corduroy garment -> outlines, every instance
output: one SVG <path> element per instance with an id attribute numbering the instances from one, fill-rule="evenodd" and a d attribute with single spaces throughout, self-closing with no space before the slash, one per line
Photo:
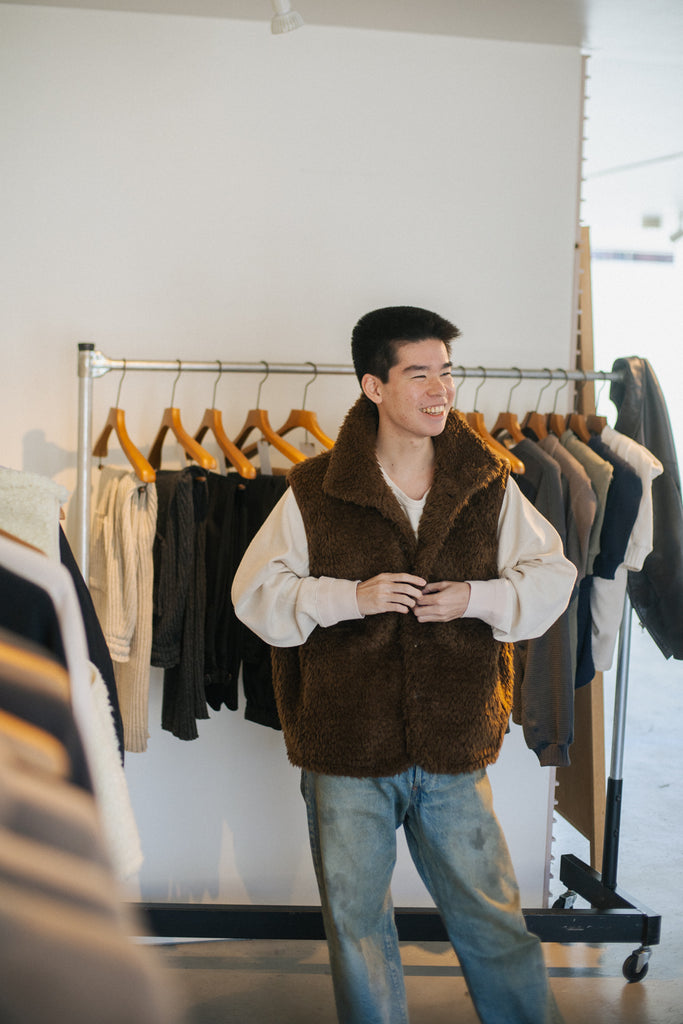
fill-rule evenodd
<path id="1" fill-rule="evenodd" d="M 318 773 L 359 777 L 393 775 L 415 764 L 432 773 L 456 774 L 482 768 L 496 760 L 507 728 L 512 701 L 512 649 L 494 640 L 489 626 L 476 619 L 459 619 L 446 623 L 419 623 L 413 614 L 386 613 L 316 629 L 301 647 L 273 649 L 274 685 L 289 758 L 293 764 Z M 292 469 L 289 478 L 306 527 L 311 575 L 363 580 L 383 572 L 409 572 L 431 582 L 497 578 L 497 526 L 509 470 L 453 411 L 443 432 L 435 439 L 435 473 L 416 538 L 404 513 L 383 478 L 375 454 L 377 416 L 374 406 L 362 396 L 349 412 L 333 449 Z"/>

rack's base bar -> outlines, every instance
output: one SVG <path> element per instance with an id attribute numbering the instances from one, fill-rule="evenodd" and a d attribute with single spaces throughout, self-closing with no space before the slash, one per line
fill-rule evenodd
<path id="1" fill-rule="evenodd" d="M 659 943 L 661 918 L 617 889 L 608 889 L 603 886 L 599 874 L 572 855 L 562 856 L 560 879 L 571 891 L 590 902 L 590 909 L 527 909 L 523 911 L 528 929 L 545 942 L 586 942 L 590 943 L 637 942 L 650 946 Z M 325 939 L 321 908 L 313 906 L 217 905 L 165 903 L 146 903 L 138 905 L 151 934 L 162 937 L 221 939 Z M 427 908 L 399 908 L 394 912 L 400 941 L 447 941 L 446 931 L 437 911 Z"/>

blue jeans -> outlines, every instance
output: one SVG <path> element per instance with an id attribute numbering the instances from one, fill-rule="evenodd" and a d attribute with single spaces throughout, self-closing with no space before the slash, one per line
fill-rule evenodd
<path id="1" fill-rule="evenodd" d="M 434 775 L 415 767 L 394 777 L 356 779 L 302 772 L 301 788 L 307 807 L 310 841 L 323 911 L 339 1024 L 408 1024 L 407 1005 L 390 885 L 396 859 L 396 830 L 403 824 L 411 857 L 439 911 L 459 961 L 478 1015 L 484 1024 L 555 1024 L 562 1021 L 549 987 L 540 941 L 527 931 L 513 869 L 504 837 L 493 811 L 490 785 L 485 770 L 459 775 Z"/>

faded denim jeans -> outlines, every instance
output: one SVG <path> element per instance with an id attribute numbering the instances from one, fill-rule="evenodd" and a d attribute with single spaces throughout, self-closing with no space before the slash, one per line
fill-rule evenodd
<path id="1" fill-rule="evenodd" d="M 402 824 L 413 861 L 443 919 L 479 1017 L 484 1024 L 559 1024 L 562 1020 L 549 987 L 540 941 L 527 931 L 520 905 L 518 888 L 504 836 L 493 811 L 490 783 L 484 770 L 458 775 L 434 775 L 415 767 L 394 777 L 356 779 L 302 772 L 301 788 L 307 807 L 310 842 L 322 904 L 339 1024 L 408 1024 L 407 1005 L 390 885 L 396 859 L 396 831 Z"/>

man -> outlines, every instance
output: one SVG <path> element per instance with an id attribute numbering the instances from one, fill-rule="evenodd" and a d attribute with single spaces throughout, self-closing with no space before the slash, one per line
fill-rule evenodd
<path id="1" fill-rule="evenodd" d="M 403 1024 L 408 1018 L 390 888 L 396 853 L 395 831 L 402 824 L 413 860 L 441 914 L 481 1020 L 487 1024 L 543 1024 L 560 1019 L 549 988 L 539 941 L 526 930 L 510 856 L 492 808 L 486 766 L 496 760 L 506 731 L 512 700 L 511 642 L 542 634 L 566 607 L 576 572 L 564 557 L 559 536 L 522 496 L 507 468 L 453 410 L 450 342 L 460 331 L 435 313 L 413 307 L 389 307 L 366 314 L 353 329 L 352 355 L 362 394 L 347 416 L 333 449 L 292 469 L 288 491 L 252 543 L 236 575 L 232 594 L 239 618 L 273 647 L 274 686 L 290 762 L 301 768 L 311 844 L 327 936 L 339 1020 L 344 1024 Z"/>

